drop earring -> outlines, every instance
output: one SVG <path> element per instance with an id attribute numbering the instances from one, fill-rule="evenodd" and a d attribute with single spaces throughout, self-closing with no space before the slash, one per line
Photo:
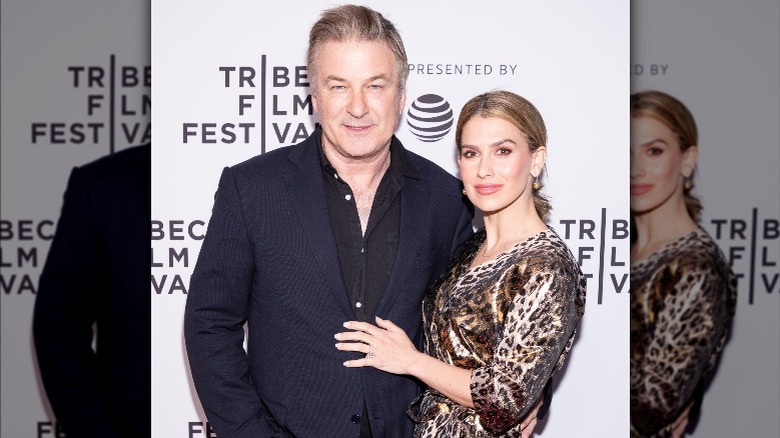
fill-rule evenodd
<path id="1" fill-rule="evenodd" d="M 534 181 L 532 184 L 533 189 L 535 190 L 539 190 L 542 186 L 540 182 L 539 181 L 538 177 L 535 177 Z"/>
<path id="2" fill-rule="evenodd" d="M 683 185 L 684 190 L 688 191 L 692 189 L 693 188 L 693 184 L 691 178 L 689 177 L 685 177 Z"/>

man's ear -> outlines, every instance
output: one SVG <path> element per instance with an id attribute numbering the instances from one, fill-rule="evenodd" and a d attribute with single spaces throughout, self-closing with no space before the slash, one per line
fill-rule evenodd
<path id="1" fill-rule="evenodd" d="M 399 116 L 403 116 L 404 109 L 406 104 L 406 90 L 405 88 L 400 91 L 399 104 Z"/>
<path id="2" fill-rule="evenodd" d="M 311 96 L 312 100 L 312 104 L 314 112 L 316 113 L 320 112 L 318 110 L 318 102 L 317 95 L 316 91 L 314 92 L 312 92 Z"/>

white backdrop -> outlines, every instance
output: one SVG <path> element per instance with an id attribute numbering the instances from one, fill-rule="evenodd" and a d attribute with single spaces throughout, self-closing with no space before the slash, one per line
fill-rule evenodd
<path id="1" fill-rule="evenodd" d="M 66 2 L 51 0 L 1 0 L 2 57 L 0 79 L 2 83 L 2 115 L 0 145 L 2 180 L 0 228 L 0 291 L 2 328 L 0 386 L 2 390 L 0 432 L 2 438 L 55 437 L 56 427 L 45 397 L 39 386 L 31 332 L 32 313 L 38 281 L 58 219 L 69 174 L 72 168 L 127 147 L 150 140 L 150 10 L 148 1 L 71 0 Z"/>
<path id="2" fill-rule="evenodd" d="M 733 265 L 733 270 L 738 276 L 738 301 L 732 336 L 724 351 L 716 377 L 704 399 L 700 423 L 694 437 L 780 437 L 780 256 L 780 172 L 780 133 L 777 128 L 780 114 L 780 3 L 775 0 L 762 0 L 740 3 L 723 0 L 689 1 L 655 0 L 632 3 L 631 79 L 633 91 L 656 89 L 672 94 L 686 104 L 696 119 L 699 130 L 699 164 L 695 190 L 704 205 L 702 225 L 716 240 Z"/>
<path id="3" fill-rule="evenodd" d="M 556 393 L 547 423 L 538 429 L 544 437 L 583 436 L 583 430 L 614 437 L 627 436 L 628 424 L 627 211 L 628 116 L 629 10 L 626 1 L 520 1 L 449 2 L 365 1 L 395 23 L 402 34 L 413 69 L 407 85 L 407 110 L 418 97 L 432 93 L 448 103 L 456 116 L 465 102 L 474 95 L 496 88 L 508 89 L 529 98 L 542 112 L 550 132 L 548 171 L 544 189 L 555 205 L 551 223 L 583 260 L 583 270 L 589 275 L 588 304 L 579 338 Z M 304 79 L 296 76 L 296 69 L 303 69 L 309 27 L 332 2 L 310 1 L 290 5 L 247 1 L 214 2 L 158 0 L 152 6 L 152 57 L 155 68 L 155 141 L 153 149 L 153 257 L 152 280 L 153 318 L 153 433 L 155 437 L 207 437 L 207 427 L 189 379 L 182 338 L 182 319 L 188 283 L 210 212 L 221 169 L 268 150 L 299 141 L 313 128 L 314 118 L 307 113 L 310 106 L 294 104 L 309 96 Z M 396 133 L 406 147 L 455 173 L 453 129 L 437 142 L 425 143 L 415 139 L 404 117 Z"/>

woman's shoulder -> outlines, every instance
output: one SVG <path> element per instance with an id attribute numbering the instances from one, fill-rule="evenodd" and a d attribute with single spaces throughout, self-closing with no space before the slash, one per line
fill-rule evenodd
<path id="1" fill-rule="evenodd" d="M 658 264 L 665 265 L 674 270 L 705 271 L 730 271 L 729 265 L 724 255 L 716 243 L 707 232 L 702 229 L 699 229 L 687 234 L 659 252 L 657 259 Z"/>
<path id="2" fill-rule="evenodd" d="M 551 227 L 546 230 L 542 231 L 519 246 L 517 261 L 524 262 L 534 266 L 553 268 L 576 267 L 579 271 L 579 265 L 570 249 L 566 243 Z"/>
<path id="3" fill-rule="evenodd" d="M 514 256 L 512 269 L 508 270 L 513 274 L 515 280 L 523 280 L 525 290 L 549 291 L 550 302 L 567 303 L 573 304 L 572 308 L 578 318 L 583 314 L 586 300 L 587 280 L 576 259 L 565 242 L 554 230 L 550 228 L 541 232 L 519 246 Z"/>
<path id="4" fill-rule="evenodd" d="M 568 279 L 565 283 L 573 283 L 575 287 L 584 290 L 586 286 L 586 279 L 576 259 L 566 243 L 551 227 L 550 229 L 541 232 L 519 246 L 513 260 L 514 267 L 516 272 L 532 276 L 536 278 L 550 278 L 554 275 L 561 280 Z"/>
<path id="5" fill-rule="evenodd" d="M 694 292 L 700 299 L 725 300 L 731 315 L 735 307 L 737 290 L 736 277 L 723 253 L 708 233 L 701 228 L 689 233 L 666 247 L 652 258 L 649 258 L 637 265 L 632 265 L 632 291 L 648 288 L 667 291 L 662 296 L 681 296 Z"/>

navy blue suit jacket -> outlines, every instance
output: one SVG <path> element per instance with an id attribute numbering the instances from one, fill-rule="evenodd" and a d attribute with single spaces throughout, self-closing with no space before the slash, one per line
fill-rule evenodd
<path id="1" fill-rule="evenodd" d="M 312 136 L 298 145 L 279 149 L 223 170 L 209 225 L 190 284 L 185 313 L 185 340 L 193 380 L 208 420 L 220 438 L 285 436 L 308 437 L 358 437 L 360 426 L 352 421 L 366 406 L 374 437 L 411 436 L 413 425 L 405 410 L 419 392 L 419 382 L 407 376 L 397 376 L 371 368 L 345 368 L 343 361 L 363 355 L 336 350 L 334 334 L 343 330 L 344 321 L 355 319 L 342 276 L 327 208 L 323 177 L 315 140 Z M 462 195 L 460 182 L 430 161 L 406 151 L 419 173 L 419 179 L 407 178 L 401 193 L 400 235 L 395 263 L 375 314 L 399 324 L 418 345 L 421 338 L 421 300 L 427 287 L 453 256 L 457 248 L 471 235 L 473 210 Z M 248 329 L 247 353 L 242 347 L 245 321 Z"/>
<path id="2" fill-rule="evenodd" d="M 34 309 L 33 332 L 40 374 L 53 411 L 69 438 L 146 437 L 151 436 L 151 300 L 149 290 L 150 261 L 149 254 L 151 203 L 151 145 L 129 148 L 74 169 L 70 176 L 58 225 L 41 275 Z M 96 352 L 92 350 L 93 325 L 97 326 Z"/>

